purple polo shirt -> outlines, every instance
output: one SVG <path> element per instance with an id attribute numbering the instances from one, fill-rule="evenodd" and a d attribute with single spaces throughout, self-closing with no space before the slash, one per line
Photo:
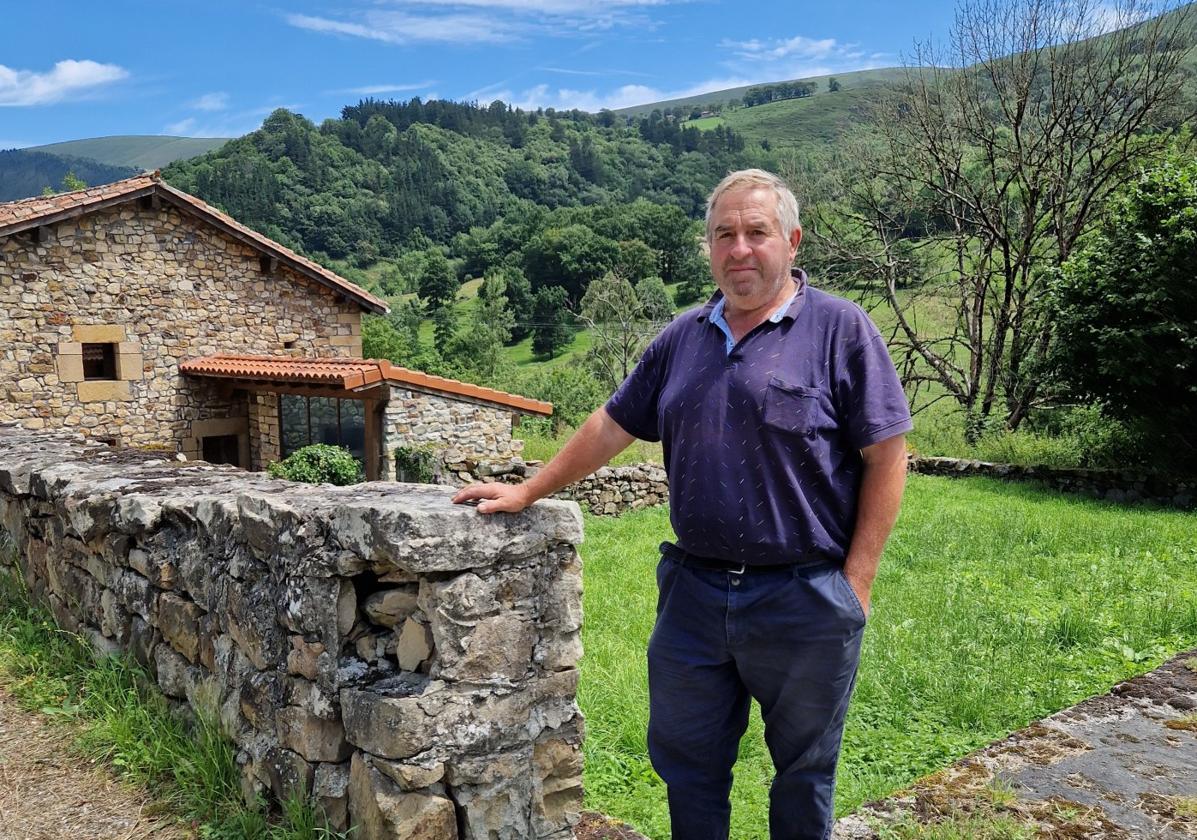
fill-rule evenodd
<path id="1" fill-rule="evenodd" d="M 913 428 L 905 395 L 883 339 L 864 311 L 853 303 L 808 286 L 804 272 L 795 269 L 796 293 L 779 316 L 765 321 L 728 350 L 723 331 L 710 318 L 721 296 L 720 292 L 703 306 L 679 315 L 651 344 L 636 367 L 608 402 L 605 410 L 624 430 L 640 439 L 663 442 L 665 467 L 669 477 L 671 522 L 681 548 L 691 553 L 738 563 L 776 564 L 824 559 L 842 561 L 848 551 L 855 520 L 863 463 L 859 450 Z"/>

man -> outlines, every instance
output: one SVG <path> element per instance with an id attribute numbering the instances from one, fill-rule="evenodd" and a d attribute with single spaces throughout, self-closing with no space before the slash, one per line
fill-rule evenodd
<path id="1" fill-rule="evenodd" d="M 766 739 L 777 773 L 769 795 L 771 837 L 826 839 L 831 832 L 836 762 L 878 560 L 897 514 L 905 480 L 904 434 L 912 427 L 903 391 L 879 332 L 858 306 L 809 287 L 804 273 L 791 268 L 801 236 L 796 199 L 780 178 L 758 169 L 730 173 L 712 192 L 707 207 L 707 238 L 718 292 L 706 305 L 677 317 L 652 343 L 633 372 L 606 405 L 594 413 L 546 467 L 524 485 L 473 485 L 458 492 L 455 502 L 480 499 L 479 512 L 516 511 L 597 469 L 636 438 L 662 441 L 670 486 L 670 514 L 678 544 L 662 544 L 657 622 L 648 649 L 650 704 L 649 748 L 654 767 L 667 785 L 674 840 L 727 838 L 731 772 L 753 697 L 761 704 Z"/>

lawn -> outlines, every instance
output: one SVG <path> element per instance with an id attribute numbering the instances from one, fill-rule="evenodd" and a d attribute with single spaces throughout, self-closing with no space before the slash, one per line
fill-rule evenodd
<path id="1" fill-rule="evenodd" d="M 912 476 L 902 514 L 878 578 L 857 688 L 847 723 L 836 810 L 843 814 L 1026 724 L 1150 669 L 1177 651 L 1197 646 L 1197 515 L 1144 508 L 1124 508 L 995 481 Z M 666 511 L 651 508 L 616 519 L 588 517 L 585 545 L 585 650 L 579 699 L 588 721 L 585 775 L 588 805 L 625 820 L 655 839 L 669 837 L 664 789 L 647 762 L 644 736 L 647 714 L 644 650 L 654 617 L 656 545 L 671 535 Z M 756 713 L 741 749 L 733 797 L 733 839 L 763 838 L 770 767 Z"/>

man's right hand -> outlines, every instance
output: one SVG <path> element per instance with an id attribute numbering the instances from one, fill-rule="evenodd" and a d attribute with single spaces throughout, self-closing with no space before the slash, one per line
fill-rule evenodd
<path id="1" fill-rule="evenodd" d="M 452 502 L 458 504 L 481 499 L 477 507 L 479 513 L 488 514 L 500 512 L 516 513 L 527 507 L 532 501 L 523 485 L 514 485 L 495 482 L 497 483 L 476 483 L 463 488 L 453 497 Z"/>

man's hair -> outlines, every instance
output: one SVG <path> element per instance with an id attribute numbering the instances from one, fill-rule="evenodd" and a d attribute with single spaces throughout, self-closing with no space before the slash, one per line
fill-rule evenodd
<path id="1" fill-rule="evenodd" d="M 712 211 L 718 199 L 725 193 L 735 189 L 750 188 L 765 188 L 773 191 L 777 199 L 776 216 L 783 235 L 788 237 L 792 231 L 800 226 L 799 206 L 796 197 L 785 182 L 778 176 L 762 169 L 752 168 L 732 172 L 719 182 L 708 197 L 706 208 L 706 239 L 710 240 L 711 232 Z"/>

